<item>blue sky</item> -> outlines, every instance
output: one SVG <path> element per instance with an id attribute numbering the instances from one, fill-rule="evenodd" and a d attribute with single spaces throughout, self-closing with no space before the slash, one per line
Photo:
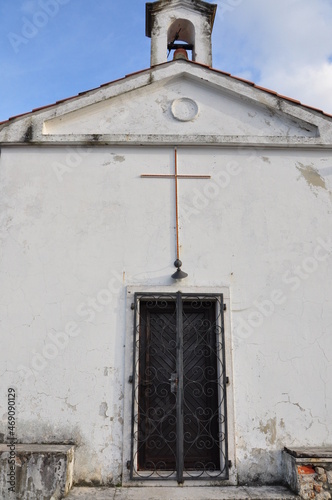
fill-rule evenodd
<path id="1" fill-rule="evenodd" d="M 0 0 L 0 121 L 7 118 L 76 94 L 142 69 L 148 68 L 150 63 L 150 39 L 145 37 L 145 0 Z M 213 62 L 214 67 L 252 80 L 261 85 L 332 113 L 332 0 L 215 0 L 219 7 L 213 34 Z"/>

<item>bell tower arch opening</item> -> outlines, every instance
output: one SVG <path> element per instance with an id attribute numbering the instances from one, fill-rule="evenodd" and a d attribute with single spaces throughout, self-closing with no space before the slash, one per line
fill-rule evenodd
<path id="1" fill-rule="evenodd" d="M 173 51 L 180 49 L 184 49 L 188 52 L 191 52 L 191 60 L 195 61 L 195 28 L 194 24 L 190 21 L 186 19 L 176 19 L 171 25 L 168 30 L 167 43 L 168 55 Z"/>

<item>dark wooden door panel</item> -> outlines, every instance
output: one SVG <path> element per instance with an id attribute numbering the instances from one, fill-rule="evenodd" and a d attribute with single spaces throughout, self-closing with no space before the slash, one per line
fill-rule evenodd
<path id="1" fill-rule="evenodd" d="M 176 441 L 176 394 L 172 393 L 170 382 L 172 374 L 176 372 L 176 323 L 175 304 L 141 303 L 142 328 L 140 339 L 140 369 L 139 392 L 139 439 L 138 470 L 164 470 L 175 469 L 176 463 L 175 445 Z"/>
<path id="2" fill-rule="evenodd" d="M 202 305 L 193 312 L 189 305 L 185 305 L 183 309 L 183 327 L 184 345 L 183 349 L 184 371 L 184 470 L 216 470 L 220 469 L 218 427 L 218 379 L 216 349 L 215 305 L 209 302 L 209 307 Z"/>

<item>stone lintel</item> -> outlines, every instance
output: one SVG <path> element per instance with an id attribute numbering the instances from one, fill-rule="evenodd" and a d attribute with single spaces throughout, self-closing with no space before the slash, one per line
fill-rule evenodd
<path id="1" fill-rule="evenodd" d="M 48 454 L 46 453 L 55 454 L 66 454 L 71 451 L 76 447 L 73 445 L 48 444 L 15 444 L 15 451 L 16 455 L 21 454 Z M 13 444 L 0 444 L 0 453 L 9 452 L 9 447 Z"/>
<path id="2" fill-rule="evenodd" d="M 289 448 L 285 447 L 284 450 L 289 454 L 297 459 L 313 459 L 315 462 L 318 459 L 323 459 L 323 461 L 328 461 L 325 459 L 332 459 L 332 447 L 303 447 Z"/>

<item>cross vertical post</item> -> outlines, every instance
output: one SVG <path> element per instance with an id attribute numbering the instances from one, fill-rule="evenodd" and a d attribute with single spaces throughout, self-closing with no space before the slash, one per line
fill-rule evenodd
<path id="1" fill-rule="evenodd" d="M 142 174 L 140 178 L 158 178 L 175 179 L 175 187 L 176 221 L 176 243 L 177 251 L 176 249 L 177 256 L 176 260 L 174 264 L 177 268 L 177 272 L 172 275 L 172 279 L 183 279 L 188 275 L 180 269 L 182 265 L 180 258 L 180 240 L 179 233 L 180 235 L 179 220 L 179 198 L 178 179 L 209 179 L 212 177 L 208 175 L 178 175 L 178 161 L 177 146 L 174 149 L 174 159 L 175 165 L 174 170 L 174 174 L 167 175 L 163 174 Z"/>
<path id="2" fill-rule="evenodd" d="M 176 210 L 176 230 L 177 250 L 177 260 L 180 260 L 180 256 L 179 235 L 179 209 L 178 188 L 178 169 L 177 154 L 177 150 L 176 146 L 174 151 L 175 155 L 175 190 Z"/>

